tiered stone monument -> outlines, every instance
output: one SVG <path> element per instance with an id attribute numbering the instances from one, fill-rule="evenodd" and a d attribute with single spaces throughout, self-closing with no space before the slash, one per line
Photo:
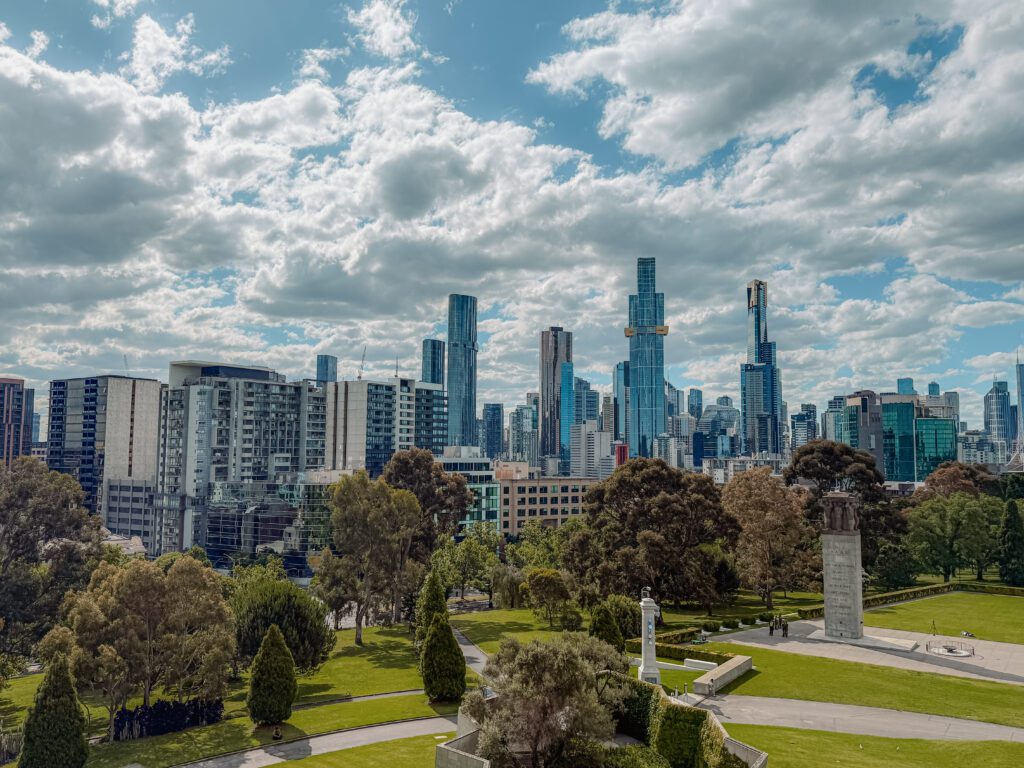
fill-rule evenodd
<path id="1" fill-rule="evenodd" d="M 825 617 L 825 635 L 830 638 L 849 640 L 863 638 L 863 621 L 861 539 L 855 498 L 849 493 L 836 492 L 825 495 L 822 500 L 824 508 L 824 527 L 822 535 L 822 547 Z"/>
<path id="2" fill-rule="evenodd" d="M 640 680 L 657 685 L 661 684 L 660 671 L 657 664 L 656 653 L 655 626 L 659 608 L 657 604 L 650 596 L 650 589 L 645 587 L 642 591 L 642 597 L 640 604 L 642 615 L 642 655 L 638 675 Z"/>

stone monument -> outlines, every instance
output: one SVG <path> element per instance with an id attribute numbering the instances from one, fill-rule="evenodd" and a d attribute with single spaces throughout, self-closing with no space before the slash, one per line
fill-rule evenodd
<path id="1" fill-rule="evenodd" d="M 822 548 L 825 616 L 824 614 L 825 637 L 843 640 L 855 640 L 863 637 L 863 619 L 861 540 L 855 497 L 848 493 L 835 492 L 824 495 L 822 502 L 824 509 L 824 527 L 822 535 Z"/>
<path id="2" fill-rule="evenodd" d="M 645 587 L 642 591 L 642 597 L 640 604 L 642 615 L 642 656 L 638 674 L 640 680 L 657 685 L 661 684 L 660 671 L 657 664 L 656 655 L 655 624 L 659 611 L 658 605 L 650 596 L 650 588 Z"/>

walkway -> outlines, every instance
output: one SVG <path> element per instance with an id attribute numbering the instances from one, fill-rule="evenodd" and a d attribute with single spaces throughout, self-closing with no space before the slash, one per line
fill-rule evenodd
<path id="1" fill-rule="evenodd" d="M 865 634 L 917 640 L 919 647 L 913 652 L 877 649 L 809 639 L 808 634 L 823 627 L 823 621 L 793 621 L 789 626 L 789 638 L 783 638 L 778 634 L 770 636 L 766 627 L 753 629 L 725 635 L 715 640 L 800 654 L 893 667 L 937 674 L 993 681 L 1024 686 L 1024 645 L 960 638 L 952 638 L 915 632 L 865 627 Z M 975 656 L 966 658 L 943 657 L 928 653 L 925 648 L 927 642 L 944 639 L 968 642 L 975 648 Z M 871 621 L 869 612 L 864 621 Z"/>
<path id="2" fill-rule="evenodd" d="M 730 694 L 701 701 L 697 706 L 715 713 L 721 722 L 728 728 L 729 723 L 776 726 L 895 738 L 911 738 L 931 740 L 1000 740 L 1024 743 L 1024 729 L 970 720 L 869 707 L 778 698 L 744 696 Z"/>
<path id="3" fill-rule="evenodd" d="M 185 764 L 182 768 L 260 768 L 289 761 L 365 745 L 424 735 L 446 734 L 455 730 L 455 719 L 446 717 L 432 717 L 422 719 L 370 726 L 314 736 L 296 741 L 271 745 Z"/>
<path id="4" fill-rule="evenodd" d="M 480 648 L 469 640 L 459 629 L 453 626 L 452 628 L 456 638 L 466 660 L 466 664 L 469 668 L 482 677 L 483 676 L 488 657 L 486 653 Z"/>

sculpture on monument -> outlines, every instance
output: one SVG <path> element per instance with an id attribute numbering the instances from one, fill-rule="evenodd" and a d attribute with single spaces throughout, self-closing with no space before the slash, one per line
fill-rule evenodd
<path id="1" fill-rule="evenodd" d="M 638 671 L 638 676 L 640 680 L 660 685 L 660 670 L 657 665 L 656 652 L 655 623 L 660 610 L 658 605 L 650 596 L 650 587 L 644 587 L 641 593 L 640 605 L 642 613 L 642 652 L 641 665 Z"/>
<path id="2" fill-rule="evenodd" d="M 849 640 L 863 638 L 862 576 L 861 543 L 856 497 L 846 492 L 832 492 L 821 498 L 824 509 L 824 528 L 822 534 L 822 553 L 824 577 L 825 613 L 825 635 L 830 638 Z"/>

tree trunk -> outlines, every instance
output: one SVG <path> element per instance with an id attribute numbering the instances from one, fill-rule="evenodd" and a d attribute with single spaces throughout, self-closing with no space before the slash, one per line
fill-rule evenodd
<path id="1" fill-rule="evenodd" d="M 364 604 L 359 604 L 356 609 L 355 618 L 355 643 L 358 647 L 363 645 L 362 632 L 362 627 L 364 616 Z"/>
<path id="2" fill-rule="evenodd" d="M 984 581 L 985 566 L 980 560 L 977 564 L 977 581 Z"/>
<path id="3" fill-rule="evenodd" d="M 770 611 L 774 609 L 773 601 L 773 594 L 771 589 L 766 590 L 766 600 L 765 598 L 766 608 Z"/>
<path id="4" fill-rule="evenodd" d="M 943 581 L 947 583 L 950 581 L 951 575 L 951 569 L 947 567 L 943 567 Z"/>

